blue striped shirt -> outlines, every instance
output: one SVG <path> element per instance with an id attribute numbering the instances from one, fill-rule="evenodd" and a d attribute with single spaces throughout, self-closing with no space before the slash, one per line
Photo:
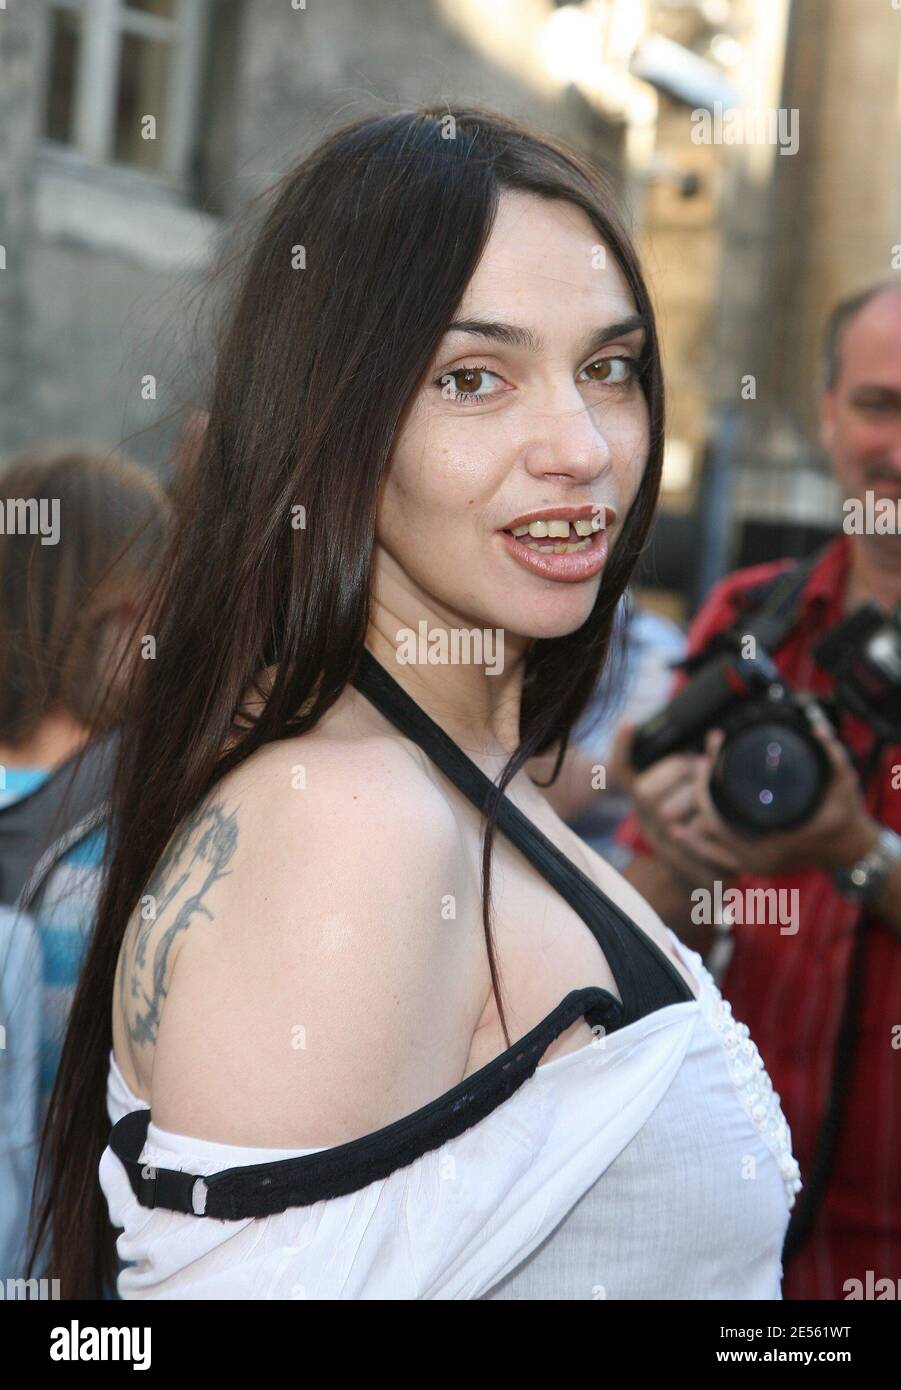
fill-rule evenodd
<path id="1" fill-rule="evenodd" d="M 7 967 L 0 975 L 0 1240 L 0 1278 L 22 1278 L 26 1229 L 39 1137 L 58 1067 L 68 1019 L 88 939 L 95 919 L 101 880 L 106 831 L 102 828 L 85 834 L 52 867 L 34 914 L 16 912 L 10 904 L 0 909 L 0 963 Z M 0 807 L 10 804 L 35 791 L 49 776 L 48 769 L 5 767 L 0 788 Z M 44 846 L 35 846 L 36 857 Z"/>
<path id="2" fill-rule="evenodd" d="M 42 896 L 36 924 L 41 951 L 42 1009 L 39 1113 L 42 1121 L 57 1070 L 64 1034 L 88 936 L 94 920 L 99 892 L 106 831 L 100 829 L 90 833 L 72 847 L 53 868 Z M 6 805 L 34 791 L 50 775 L 47 769 L 6 767 L 5 787 L 0 793 L 0 806 Z"/>

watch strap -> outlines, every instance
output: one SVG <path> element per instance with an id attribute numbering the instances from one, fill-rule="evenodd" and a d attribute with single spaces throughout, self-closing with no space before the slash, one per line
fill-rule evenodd
<path id="1" fill-rule="evenodd" d="M 887 827 L 882 827 L 876 845 L 868 854 L 851 866 L 838 869 L 833 876 L 835 884 L 845 896 L 855 901 L 866 902 L 878 897 L 886 880 L 895 868 L 901 866 L 901 836 Z"/>

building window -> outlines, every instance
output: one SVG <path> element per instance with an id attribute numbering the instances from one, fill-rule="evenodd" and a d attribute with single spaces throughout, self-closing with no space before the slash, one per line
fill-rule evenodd
<path id="1" fill-rule="evenodd" d="M 191 183 L 208 0 L 52 0 L 43 129 L 46 140 L 69 148 L 92 163 L 131 168 L 186 191 Z"/>

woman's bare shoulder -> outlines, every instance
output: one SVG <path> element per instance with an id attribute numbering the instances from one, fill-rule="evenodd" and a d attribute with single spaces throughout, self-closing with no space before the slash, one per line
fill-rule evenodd
<path id="1" fill-rule="evenodd" d="M 151 1100 L 155 1122 L 164 1129 L 227 1143 L 304 1148 L 340 1142 L 398 1118 L 461 1078 L 483 1000 L 477 933 L 461 924 L 457 909 L 471 900 L 471 876 L 453 809 L 417 751 L 400 738 L 379 734 L 351 738 L 325 731 L 264 747 L 223 780 L 174 841 L 149 888 L 157 912 L 141 958 L 160 960 L 167 939 L 179 935 L 179 947 L 154 1019 Z"/>

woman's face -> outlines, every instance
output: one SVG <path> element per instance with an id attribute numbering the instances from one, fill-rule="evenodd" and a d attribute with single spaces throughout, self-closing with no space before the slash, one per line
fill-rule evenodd
<path id="1" fill-rule="evenodd" d="M 511 640 L 563 636 L 587 620 L 602 582 L 605 557 L 617 539 L 640 484 L 649 448 L 648 410 L 636 376 L 645 335 L 625 278 L 586 215 L 570 204 L 507 191 L 502 196 L 492 234 L 449 330 L 445 335 L 406 414 L 382 485 L 377 530 L 376 595 L 391 617 L 412 628 L 423 619 L 450 626 L 502 629 Z"/>

